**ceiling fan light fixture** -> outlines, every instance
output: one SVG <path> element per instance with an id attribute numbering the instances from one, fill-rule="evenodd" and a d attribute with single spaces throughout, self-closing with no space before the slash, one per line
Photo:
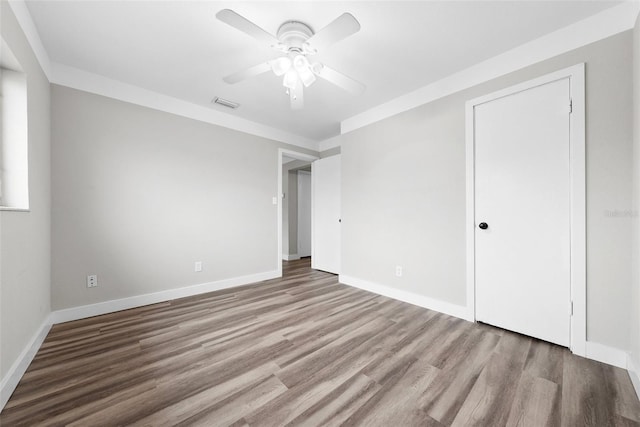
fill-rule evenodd
<path id="1" fill-rule="evenodd" d="M 309 43 L 305 42 L 302 47 L 303 52 L 308 55 L 316 55 L 318 52 L 318 50 L 310 46 Z"/>
<path id="2" fill-rule="evenodd" d="M 325 48 L 359 31 L 361 26 L 354 16 L 349 13 L 344 13 L 316 33 L 310 26 L 302 22 L 293 20 L 284 22 L 278 29 L 277 37 L 230 9 L 225 9 L 218 12 L 216 16 L 219 20 L 235 28 L 261 42 L 269 45 L 286 56 L 270 61 L 266 61 L 242 71 L 227 76 L 222 79 L 229 84 L 234 84 L 250 77 L 256 76 L 271 70 L 278 76 L 283 76 L 283 83 L 291 102 L 291 108 L 295 110 L 303 108 L 303 90 L 315 82 L 318 77 L 351 93 L 357 95 L 361 94 L 365 88 L 363 84 L 327 66 L 316 62 L 311 65 L 307 57 L 314 55 Z"/>
<path id="3" fill-rule="evenodd" d="M 309 63 L 305 56 L 301 55 L 296 55 L 293 61 L 293 65 L 299 73 L 302 69 L 309 67 Z"/>
<path id="4" fill-rule="evenodd" d="M 310 69 L 310 65 L 306 57 L 302 55 L 298 55 L 293 59 L 293 64 L 299 76 L 305 87 L 310 86 L 316 79 L 314 74 Z"/>
<path id="5" fill-rule="evenodd" d="M 305 87 L 308 87 L 316 81 L 316 77 L 310 69 L 309 66 L 301 71 L 299 71 L 299 75 L 301 80 Z"/>
<path id="6" fill-rule="evenodd" d="M 285 74 L 283 80 L 283 86 L 288 88 L 292 90 L 296 88 L 298 81 L 298 74 L 294 68 L 290 68 Z"/>
<path id="7" fill-rule="evenodd" d="M 281 76 L 288 72 L 291 69 L 292 63 L 291 59 L 285 56 L 286 57 L 281 57 L 274 60 L 270 62 L 272 70 L 276 76 Z"/>

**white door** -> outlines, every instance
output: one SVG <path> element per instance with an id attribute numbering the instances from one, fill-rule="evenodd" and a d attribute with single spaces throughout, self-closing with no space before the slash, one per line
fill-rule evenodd
<path id="1" fill-rule="evenodd" d="M 340 246 L 341 242 L 340 223 L 341 204 L 340 200 L 341 168 L 340 155 L 313 161 L 312 167 L 312 268 L 338 274 L 340 273 Z"/>
<path id="2" fill-rule="evenodd" d="M 298 203 L 298 216 L 297 220 L 298 228 L 297 232 L 298 242 L 297 254 L 301 257 L 306 257 L 311 256 L 311 173 L 303 171 L 298 171 L 297 175 L 298 189 L 297 187 Z"/>
<path id="3" fill-rule="evenodd" d="M 474 112 L 475 162 L 475 220 L 476 316 L 477 320 L 564 346 L 569 346 L 570 338 L 570 81 L 566 78 L 475 106 Z"/>

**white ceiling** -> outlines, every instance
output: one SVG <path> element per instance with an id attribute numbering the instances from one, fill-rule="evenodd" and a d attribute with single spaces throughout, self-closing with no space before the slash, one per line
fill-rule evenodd
<path id="1" fill-rule="evenodd" d="M 341 121 L 520 45 L 618 4 L 611 1 L 374 1 L 346 2 L 322 1 L 270 2 L 144 1 L 42 1 L 28 0 L 26 4 L 51 61 L 73 67 L 263 124 L 318 141 L 338 135 Z M 355 97 L 321 79 L 305 90 L 305 108 L 300 111 L 292 111 L 279 77 L 269 73 L 232 85 L 223 82 L 222 77 L 280 55 L 243 33 L 217 20 L 214 15 L 223 8 L 232 9 L 273 34 L 286 20 L 301 20 L 317 31 L 345 12 L 353 14 L 361 24 L 361 31 L 319 53 L 318 60 L 366 84 L 365 94 Z M 232 111 L 209 103 L 216 96 L 238 102 L 242 107 Z"/>

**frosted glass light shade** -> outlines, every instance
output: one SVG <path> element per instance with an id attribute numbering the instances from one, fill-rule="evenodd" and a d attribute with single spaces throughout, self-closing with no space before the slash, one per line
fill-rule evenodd
<path id="1" fill-rule="evenodd" d="M 298 81 L 298 74 L 294 68 L 292 68 L 288 70 L 284 76 L 283 82 L 283 86 L 284 86 L 292 90 L 296 88 Z"/>
<path id="2" fill-rule="evenodd" d="M 288 71 L 289 71 L 292 65 L 292 61 L 287 57 L 280 57 L 270 62 L 272 70 L 276 76 L 284 75 Z"/>
<path id="3" fill-rule="evenodd" d="M 308 67 L 309 63 L 305 56 L 301 55 L 298 55 L 294 58 L 293 63 L 294 66 L 298 71 L 303 68 Z"/>
<path id="4" fill-rule="evenodd" d="M 300 72 L 299 73 L 300 78 L 306 88 L 307 87 L 311 85 L 311 84 L 315 82 L 316 78 L 309 68 L 307 68 Z"/>
<path id="5" fill-rule="evenodd" d="M 299 55 L 294 58 L 293 64 L 301 80 L 306 87 L 310 86 L 316 79 L 315 74 L 310 70 L 310 65 L 306 57 L 302 55 Z"/>

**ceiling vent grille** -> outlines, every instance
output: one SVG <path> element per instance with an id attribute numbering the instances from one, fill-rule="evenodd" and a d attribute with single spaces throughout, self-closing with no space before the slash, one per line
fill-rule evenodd
<path id="1" fill-rule="evenodd" d="M 240 104 L 218 97 L 215 97 L 212 101 L 212 103 L 221 105 L 225 107 L 233 109 L 237 109 L 240 105 Z"/>

